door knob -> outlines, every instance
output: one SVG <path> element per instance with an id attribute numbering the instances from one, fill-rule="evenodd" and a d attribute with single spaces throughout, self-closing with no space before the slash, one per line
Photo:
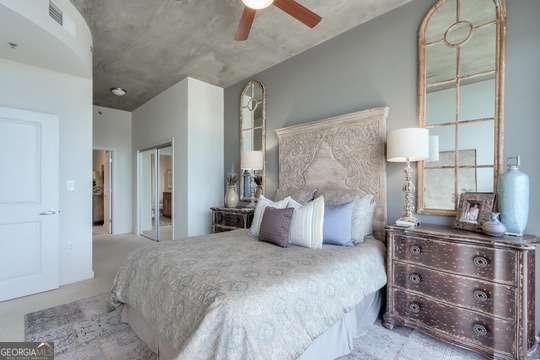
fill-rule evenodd
<path id="1" fill-rule="evenodd" d="M 44 211 L 38 214 L 42 216 L 55 215 L 59 212 L 55 210 L 47 210 L 49 211 Z"/>

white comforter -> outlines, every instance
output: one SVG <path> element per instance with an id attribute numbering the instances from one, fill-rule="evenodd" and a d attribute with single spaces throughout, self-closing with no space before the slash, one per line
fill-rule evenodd
<path id="1" fill-rule="evenodd" d="M 140 249 L 131 255 L 128 261 L 117 274 L 112 291 L 112 299 L 117 304 L 126 303 L 138 311 L 158 332 L 162 342 L 168 344 L 177 351 L 177 359 L 193 360 L 296 359 L 315 339 L 343 317 L 345 312 L 360 302 L 365 295 L 378 290 L 386 284 L 384 260 L 384 245 L 374 239 L 355 247 L 325 246 L 321 249 L 310 249 L 293 246 L 285 249 L 255 240 L 242 230 L 178 241 L 164 242 Z"/>

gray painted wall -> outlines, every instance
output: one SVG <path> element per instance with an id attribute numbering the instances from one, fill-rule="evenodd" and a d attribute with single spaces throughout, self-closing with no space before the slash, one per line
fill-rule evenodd
<path id="1" fill-rule="evenodd" d="M 382 105 L 387 105 L 391 108 L 388 124 L 389 131 L 397 128 L 417 126 L 416 106 L 417 72 L 417 31 L 423 17 L 434 0 L 416 0 L 360 26 L 312 49 L 252 77 L 263 82 L 267 89 L 268 104 L 267 123 L 267 193 L 272 194 L 277 185 L 278 166 L 277 159 L 277 139 L 273 130 L 282 127 Z M 523 169 L 531 175 L 532 183 L 531 214 L 528 232 L 540 234 L 540 164 L 538 158 L 540 127 L 540 41 L 540 23 L 537 18 L 540 13 L 540 0 L 508 0 L 508 51 L 506 78 L 505 155 L 521 154 L 523 162 Z M 246 80 L 225 90 L 225 169 L 229 169 L 232 163 L 239 165 L 239 97 Z M 400 191 L 402 179 L 401 165 L 389 163 L 387 168 L 389 221 L 395 220 L 401 212 L 401 196 Z M 425 217 L 425 222 L 448 223 L 452 219 L 436 217 Z M 540 306 L 537 306 L 537 319 L 540 319 Z"/>
<path id="2" fill-rule="evenodd" d="M 417 0 L 360 26 L 310 50 L 254 76 L 265 84 L 267 91 L 267 193 L 272 195 L 277 186 L 278 164 L 277 139 L 273 130 L 282 127 L 382 105 L 389 105 L 391 110 L 388 122 L 388 130 L 416 125 L 416 51 L 417 30 L 423 16 L 433 1 L 429 0 Z M 229 169 L 232 163 L 239 164 L 239 116 L 238 103 L 245 81 L 225 90 L 225 168 Z M 388 201 L 390 221 L 398 217 L 401 210 L 402 165 L 388 163 Z"/>

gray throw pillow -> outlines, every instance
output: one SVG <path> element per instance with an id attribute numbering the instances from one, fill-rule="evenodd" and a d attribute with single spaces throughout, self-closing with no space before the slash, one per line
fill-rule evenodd
<path id="1" fill-rule="evenodd" d="M 279 209 L 271 207 L 266 207 L 261 223 L 259 235 L 259 240 L 277 245 L 284 248 L 288 247 L 289 239 L 289 229 L 294 209 L 292 208 Z"/>

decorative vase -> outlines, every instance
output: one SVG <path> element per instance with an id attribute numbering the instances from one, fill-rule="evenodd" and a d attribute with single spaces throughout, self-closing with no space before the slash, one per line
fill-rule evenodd
<path id="1" fill-rule="evenodd" d="M 500 222 L 499 217 L 500 213 L 490 213 L 489 216 L 489 220 L 484 222 L 482 225 L 482 229 L 484 233 L 490 236 L 496 237 L 500 237 L 504 235 L 506 233 L 506 229 L 505 225 Z"/>
<path id="2" fill-rule="evenodd" d="M 236 208 L 239 202 L 239 197 L 238 193 L 236 189 L 236 185 L 229 185 L 231 186 L 227 186 L 227 188 L 225 196 L 225 207 L 230 208 Z"/>
<path id="3" fill-rule="evenodd" d="M 523 235 L 528 222 L 530 185 L 529 176 L 523 172 L 519 170 L 520 162 L 520 156 L 508 158 L 508 169 L 503 175 L 500 182 L 499 197 L 500 210 L 502 215 L 502 223 L 506 226 L 508 235 L 519 236 Z"/>

